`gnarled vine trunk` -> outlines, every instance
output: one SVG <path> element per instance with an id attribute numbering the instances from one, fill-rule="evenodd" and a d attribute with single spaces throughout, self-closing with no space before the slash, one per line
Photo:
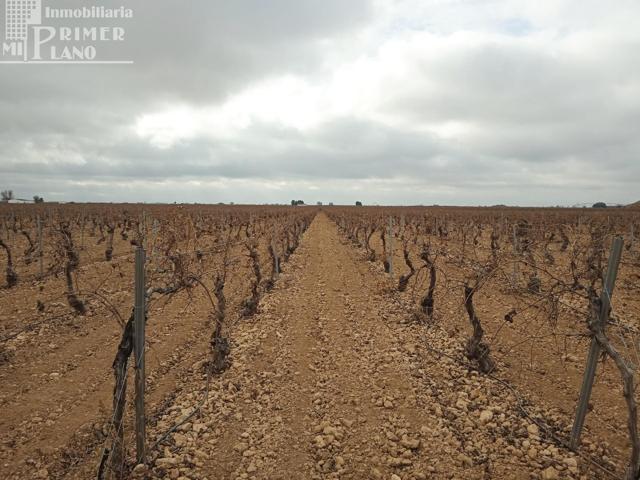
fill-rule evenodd
<path id="1" fill-rule="evenodd" d="M 7 255 L 7 260 L 6 273 L 5 277 L 6 279 L 7 287 L 10 288 L 16 285 L 18 280 L 18 276 L 13 267 L 12 255 L 9 246 L 0 238 L 0 247 L 4 248 Z"/>
<path id="2" fill-rule="evenodd" d="M 488 345 L 482 341 L 484 333 L 480 321 L 475 312 L 473 304 L 473 297 L 475 289 L 465 284 L 464 289 L 465 298 L 464 301 L 469 320 L 473 328 L 473 334 L 469 339 L 466 346 L 466 357 L 477 363 L 481 372 L 486 373 L 491 373 L 495 368 L 495 363 L 490 356 L 490 349 Z"/>

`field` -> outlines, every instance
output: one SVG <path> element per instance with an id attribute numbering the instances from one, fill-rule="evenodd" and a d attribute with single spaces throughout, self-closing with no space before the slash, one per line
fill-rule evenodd
<path id="1" fill-rule="evenodd" d="M 625 398 L 621 373 L 639 366 L 640 312 L 640 209 L 555 209 L 424 207 L 359 207 L 41 204 L 37 205 L 0 205 L 0 336 L 0 458 L 0 478 L 85 479 L 89 478 L 254 479 L 488 479 L 621 478 L 638 453 L 628 425 L 635 426 L 635 377 Z M 136 466 L 132 337 L 134 294 L 134 255 L 137 247 L 146 250 L 146 465 Z M 588 351 L 594 331 L 608 354 L 601 357 L 579 449 L 570 450 L 568 444 Z M 616 235 L 625 240 L 606 326 L 594 325 L 611 244 Z"/>

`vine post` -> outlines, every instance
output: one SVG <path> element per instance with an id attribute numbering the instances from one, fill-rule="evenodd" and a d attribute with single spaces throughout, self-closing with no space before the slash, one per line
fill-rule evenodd
<path id="1" fill-rule="evenodd" d="M 151 244 L 149 248 L 151 252 L 151 258 L 153 259 L 154 258 L 155 250 L 155 243 L 157 238 L 160 231 L 160 224 L 158 220 L 154 218 L 153 217 L 151 224 L 152 235 L 148 241 L 148 245 L 149 243 Z M 146 231 L 145 234 L 146 236 Z"/>
<path id="2" fill-rule="evenodd" d="M 600 346 L 594 335 L 592 339 L 585 369 L 580 395 L 576 409 L 576 415 L 572 430 L 570 442 L 570 447 L 575 450 L 579 443 L 581 433 L 583 426 L 594 381 L 598 359 L 601 352 Z M 611 299 L 613 292 L 619 264 L 621 257 L 623 242 L 622 237 L 615 237 L 613 241 L 609 258 L 607 270 L 603 285 L 603 289 L 600 298 L 601 304 L 598 321 L 601 331 L 603 331 L 609 315 Z"/>
<path id="3" fill-rule="evenodd" d="M 516 225 L 514 224 L 512 228 L 512 238 L 514 257 L 512 279 L 513 284 L 515 289 L 518 284 L 519 273 L 518 268 L 518 259 L 517 257 L 519 253 L 519 248 L 518 241 L 516 233 Z"/>
<path id="4" fill-rule="evenodd" d="M 271 248 L 273 249 L 274 255 L 274 268 L 276 276 L 276 278 L 279 276 L 280 272 L 280 259 L 278 255 L 278 252 L 276 248 L 276 245 L 273 239 L 271 241 Z"/>
<path id="5" fill-rule="evenodd" d="M 42 221 L 39 214 L 37 217 L 37 224 L 38 246 L 39 268 L 39 279 L 43 279 L 43 254 Z"/>
<path id="6" fill-rule="evenodd" d="M 135 370 L 135 411 L 136 443 L 137 463 L 145 463 L 146 459 L 145 450 L 145 401 L 144 397 L 145 389 L 145 357 L 144 353 L 145 343 L 145 252 L 142 247 L 137 247 L 135 253 L 135 299 L 134 322 L 134 338 Z"/>
<path id="7" fill-rule="evenodd" d="M 275 224 L 272 231 L 270 243 L 270 247 L 273 253 L 273 257 L 275 277 L 277 279 L 281 273 L 280 268 L 280 258 L 278 254 L 277 243 L 275 239 L 277 238 L 277 230 Z"/>
<path id="8" fill-rule="evenodd" d="M 80 218 L 81 226 L 81 244 L 80 248 L 83 252 L 85 249 L 84 240 L 85 220 L 84 214 L 82 214 Z"/>
<path id="9" fill-rule="evenodd" d="M 147 243 L 146 247 L 148 251 L 150 249 L 148 244 L 147 237 L 147 215 L 145 210 L 143 210 L 140 219 L 140 226 L 141 246 L 145 247 L 145 242 Z"/>
<path id="10" fill-rule="evenodd" d="M 393 278 L 393 217 L 390 216 L 388 220 L 388 242 L 387 240 L 388 250 L 387 258 L 389 265 L 389 275 Z"/>

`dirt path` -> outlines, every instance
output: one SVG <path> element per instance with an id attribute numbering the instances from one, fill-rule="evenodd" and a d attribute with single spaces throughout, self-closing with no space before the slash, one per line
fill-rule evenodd
<path id="1" fill-rule="evenodd" d="M 440 331 L 410 322 L 410 311 L 390 295 L 387 280 L 339 238 L 335 225 L 322 213 L 318 214 L 273 292 L 263 299 L 259 315 L 240 324 L 231 332 L 233 365 L 225 374 L 212 380 L 207 401 L 197 416 L 169 438 L 154 460 L 147 478 L 214 479 L 320 479 L 533 478 L 579 478 L 583 466 L 573 455 L 546 442 L 531 421 L 520 416 L 510 391 L 445 357 L 437 358 L 424 347 L 426 343 L 452 352 L 459 347 Z M 169 413 L 150 434 L 156 437 L 191 410 L 204 393 L 204 376 L 199 373 L 183 378 L 182 391 Z"/>

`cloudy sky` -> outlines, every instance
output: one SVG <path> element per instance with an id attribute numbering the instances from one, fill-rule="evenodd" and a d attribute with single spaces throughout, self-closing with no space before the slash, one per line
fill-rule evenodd
<path id="1" fill-rule="evenodd" d="M 640 198 L 640 2 L 633 0 L 524 1 L 454 0 L 172 0 L 105 2 L 42 2 L 46 5 L 126 5 L 134 9 L 134 18 L 121 22 L 126 28 L 125 41 L 115 47 L 117 56 L 134 60 L 134 65 L 0 65 L 0 188 L 12 188 L 19 198 L 38 194 L 53 200 L 271 203 L 299 198 L 309 202 L 404 204 L 476 204 L 565 205 L 595 202 L 633 202 Z"/>

